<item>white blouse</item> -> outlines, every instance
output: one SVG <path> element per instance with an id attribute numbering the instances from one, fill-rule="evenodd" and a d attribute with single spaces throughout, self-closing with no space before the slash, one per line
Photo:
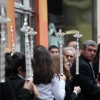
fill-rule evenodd
<path id="1" fill-rule="evenodd" d="M 48 85 L 42 84 L 37 85 L 35 84 L 40 94 L 40 99 L 43 100 L 53 100 L 55 98 L 57 100 L 64 100 L 65 94 L 65 81 L 58 78 L 58 76 L 54 75 L 54 76 L 51 83 L 47 84 Z"/>

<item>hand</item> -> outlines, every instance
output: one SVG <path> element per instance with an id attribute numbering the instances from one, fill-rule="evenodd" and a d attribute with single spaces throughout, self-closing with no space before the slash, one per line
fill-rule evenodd
<path id="1" fill-rule="evenodd" d="M 97 74 L 97 78 L 95 80 L 97 84 L 99 81 L 99 74 Z"/>
<path id="2" fill-rule="evenodd" d="M 100 80 L 98 83 L 97 81 L 97 86 L 100 86 Z"/>
<path id="3" fill-rule="evenodd" d="M 64 75 L 60 75 L 60 79 L 66 81 L 66 76 Z"/>
<path id="4" fill-rule="evenodd" d="M 30 81 L 26 81 L 24 84 L 23 88 L 29 90 L 31 94 L 33 90 L 33 81 L 31 79 Z"/>
<path id="5" fill-rule="evenodd" d="M 40 94 L 38 90 L 34 84 L 33 85 L 33 89 L 34 95 L 38 98 L 40 98 Z"/>
<path id="6" fill-rule="evenodd" d="M 77 94 L 81 92 L 81 90 L 80 86 L 76 86 L 75 85 L 74 90 Z"/>
<path id="7" fill-rule="evenodd" d="M 5 53 L 11 53 L 11 50 L 9 48 L 5 48 Z"/>

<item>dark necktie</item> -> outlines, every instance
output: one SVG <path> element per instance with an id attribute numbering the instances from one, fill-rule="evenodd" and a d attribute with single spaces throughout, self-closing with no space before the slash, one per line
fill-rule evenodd
<path id="1" fill-rule="evenodd" d="M 92 70 L 94 79 L 95 79 L 95 76 L 92 64 L 93 63 L 89 62 L 91 69 Z"/>

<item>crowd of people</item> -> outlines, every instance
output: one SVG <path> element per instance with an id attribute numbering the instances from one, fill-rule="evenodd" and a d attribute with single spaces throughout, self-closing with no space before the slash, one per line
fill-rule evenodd
<path id="1" fill-rule="evenodd" d="M 12 56 L 10 51 L 6 50 L 5 55 L 5 81 L 4 83 L 0 83 L 0 100 L 100 100 L 100 77 L 99 64 L 100 44 L 97 44 L 95 41 L 91 40 L 86 40 L 83 44 L 81 49 L 79 55 L 76 55 L 76 50 L 77 42 L 75 41 L 70 42 L 67 47 L 63 47 L 63 53 L 61 57 L 59 48 L 55 45 L 51 45 L 49 48 L 45 48 L 43 45 L 39 45 L 34 48 L 34 51 L 33 58 L 31 58 L 31 64 L 33 72 L 33 78 L 29 80 L 26 80 L 26 63 L 25 54 L 21 52 L 17 52 L 17 50 Z M 80 57 L 79 58 L 79 73 L 80 74 L 76 75 L 76 56 Z M 60 60 L 62 56 L 63 69 L 63 75 L 60 74 Z"/>

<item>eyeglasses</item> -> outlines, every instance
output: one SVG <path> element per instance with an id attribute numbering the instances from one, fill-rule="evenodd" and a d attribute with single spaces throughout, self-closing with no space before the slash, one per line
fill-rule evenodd
<path id="1" fill-rule="evenodd" d="M 75 56 L 70 55 L 65 55 L 66 57 L 70 57 L 71 58 Z"/>

